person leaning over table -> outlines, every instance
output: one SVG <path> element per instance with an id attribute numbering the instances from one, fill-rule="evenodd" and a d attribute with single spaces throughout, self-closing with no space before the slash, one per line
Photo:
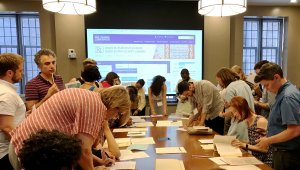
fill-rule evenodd
<path id="1" fill-rule="evenodd" d="M 217 87 L 210 82 L 206 80 L 199 80 L 201 81 L 196 81 L 193 83 L 188 83 L 187 81 L 183 81 L 178 84 L 178 90 L 179 94 L 188 97 L 192 97 L 192 100 L 194 104 L 194 108 L 197 108 L 197 114 L 191 116 L 189 125 L 194 125 L 192 121 L 196 120 L 197 125 L 203 126 L 205 125 L 211 128 L 218 133 L 222 135 L 224 131 L 224 118 L 220 117 L 219 118 L 219 114 L 224 108 L 224 104 L 217 88 Z"/>
<path id="2" fill-rule="evenodd" d="M 247 142 L 236 139 L 232 142 L 232 145 L 235 146 L 240 147 L 246 150 L 251 150 L 252 155 L 266 164 L 272 167 L 272 152 L 270 147 L 266 150 L 262 150 L 253 145 L 257 144 L 256 143 L 256 140 L 266 135 L 266 131 L 268 122 L 264 117 L 260 115 L 256 115 L 255 112 L 250 109 L 247 102 L 243 97 L 239 96 L 234 96 L 231 100 L 229 104 L 228 113 L 229 111 L 232 116 L 232 118 L 238 121 L 243 121 L 246 123 L 248 132 L 249 142 Z"/>
<path id="3" fill-rule="evenodd" d="M 18 160 L 19 152 L 22 147 L 23 141 L 29 138 L 30 135 L 42 129 L 51 130 L 57 130 L 64 133 L 76 136 L 78 138 L 82 141 L 82 154 L 78 162 L 78 163 L 83 170 L 89 170 L 94 169 L 94 166 L 103 165 L 103 161 L 94 155 L 92 153 L 91 148 L 98 145 L 99 143 L 100 132 L 103 131 L 103 123 L 104 121 L 116 116 L 119 112 L 129 116 L 130 102 L 129 96 L 125 88 L 121 86 L 115 86 L 101 90 L 101 93 L 92 92 L 84 89 L 74 88 L 63 90 L 54 95 L 29 116 L 15 129 L 11 133 L 12 138 L 9 149 L 9 158 L 15 170 L 21 169 Z"/>
<path id="4" fill-rule="evenodd" d="M 265 149 L 269 146 L 273 146 L 273 167 L 277 170 L 281 170 L 300 169 L 300 159 L 299 155 L 300 149 L 300 93 L 298 89 L 289 81 L 283 77 L 283 72 L 280 66 L 274 63 L 265 63 L 261 68 L 259 72 L 256 76 L 254 81 L 263 85 L 266 90 L 276 94 L 275 102 L 272 107 L 269 116 L 268 120 L 269 120 L 267 131 L 267 137 L 262 137 L 256 141 L 259 143 L 256 146 L 259 148 Z"/>

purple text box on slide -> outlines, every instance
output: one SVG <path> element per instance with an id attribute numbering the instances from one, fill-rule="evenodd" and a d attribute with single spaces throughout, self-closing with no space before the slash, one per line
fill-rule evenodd
<path id="1" fill-rule="evenodd" d="M 136 34 L 138 35 L 132 34 L 125 34 L 127 35 L 121 34 L 93 34 L 93 43 L 96 44 L 195 44 L 195 35 L 148 35 Z"/>
<path id="2" fill-rule="evenodd" d="M 170 73 L 170 61 L 97 61 L 97 64 L 99 67 L 101 73 L 101 65 L 111 65 L 112 67 L 112 71 L 116 72 L 117 73 L 133 73 L 131 72 L 133 68 L 126 68 L 129 69 L 129 72 L 123 72 L 124 70 L 124 68 L 122 68 L 122 72 L 118 72 L 118 70 L 121 68 L 116 68 L 116 64 L 135 64 L 139 65 L 146 64 L 162 64 L 167 65 L 167 73 Z"/>

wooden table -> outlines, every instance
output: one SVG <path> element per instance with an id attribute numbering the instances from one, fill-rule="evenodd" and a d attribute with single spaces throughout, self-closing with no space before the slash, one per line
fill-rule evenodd
<path id="1" fill-rule="evenodd" d="M 145 151 L 150 157 L 146 158 L 136 159 L 136 166 L 138 170 L 155 170 L 155 159 L 176 159 L 183 160 L 184 164 L 186 170 L 202 170 L 219 169 L 219 166 L 207 158 L 196 158 L 191 155 L 208 155 L 214 157 L 219 157 L 217 151 L 209 150 L 203 150 L 200 145 L 199 139 L 212 139 L 214 135 L 190 135 L 186 132 L 182 131 L 177 131 L 177 127 L 158 127 L 152 126 L 154 127 L 149 127 L 146 133 L 146 137 L 153 137 L 156 144 L 152 145 L 149 145 L 147 150 Z M 186 149 L 187 153 L 183 154 L 156 154 L 155 148 L 160 147 L 171 147 L 174 146 L 181 146 Z M 114 133 L 115 138 L 126 137 L 127 133 Z M 258 165 L 259 169 L 268 170 L 273 169 L 266 165 Z M 151 121 L 155 123 L 158 120 L 164 120 L 167 118 L 151 118 Z M 170 140 L 158 140 L 161 138 L 170 138 Z M 245 152 L 244 151 L 243 156 L 252 156 Z"/>

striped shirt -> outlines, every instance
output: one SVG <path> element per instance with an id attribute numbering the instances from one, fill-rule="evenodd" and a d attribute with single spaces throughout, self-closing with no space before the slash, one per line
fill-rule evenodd
<path id="1" fill-rule="evenodd" d="M 25 97 L 26 101 L 35 100 L 41 101 L 47 94 L 48 93 L 48 89 L 52 86 L 52 84 L 41 76 L 40 73 L 36 76 L 36 77 L 27 82 L 25 88 Z M 62 80 L 61 76 L 57 75 L 53 75 L 54 77 L 54 81 L 59 89 L 59 90 L 63 90 L 64 88 L 63 80 Z"/>
<path id="2" fill-rule="evenodd" d="M 83 133 L 91 135 L 95 144 L 99 138 L 99 134 L 102 129 L 102 123 L 106 118 L 106 111 L 107 109 L 101 100 L 100 93 L 92 92 L 84 89 L 74 88 L 69 88 L 61 91 L 55 94 L 33 112 L 15 129 L 11 133 L 12 136 L 11 141 L 14 145 L 16 154 L 18 155 L 19 151 L 22 147 L 23 140 L 28 139 L 30 135 L 42 129 L 50 130 L 54 129 L 64 133 L 74 135 L 79 133 Z"/>

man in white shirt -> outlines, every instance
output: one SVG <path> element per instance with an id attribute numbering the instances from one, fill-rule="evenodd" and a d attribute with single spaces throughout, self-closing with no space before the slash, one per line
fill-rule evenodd
<path id="1" fill-rule="evenodd" d="M 25 105 L 23 101 L 16 92 L 17 88 L 14 84 L 19 82 L 22 78 L 23 74 L 23 63 L 24 61 L 22 56 L 16 54 L 8 53 L 4 53 L 0 55 L 0 164 L 1 170 L 11 170 L 13 169 L 9 161 L 8 156 L 8 149 L 11 136 L 9 134 L 21 121 L 25 119 L 25 115 L 26 109 Z"/>

